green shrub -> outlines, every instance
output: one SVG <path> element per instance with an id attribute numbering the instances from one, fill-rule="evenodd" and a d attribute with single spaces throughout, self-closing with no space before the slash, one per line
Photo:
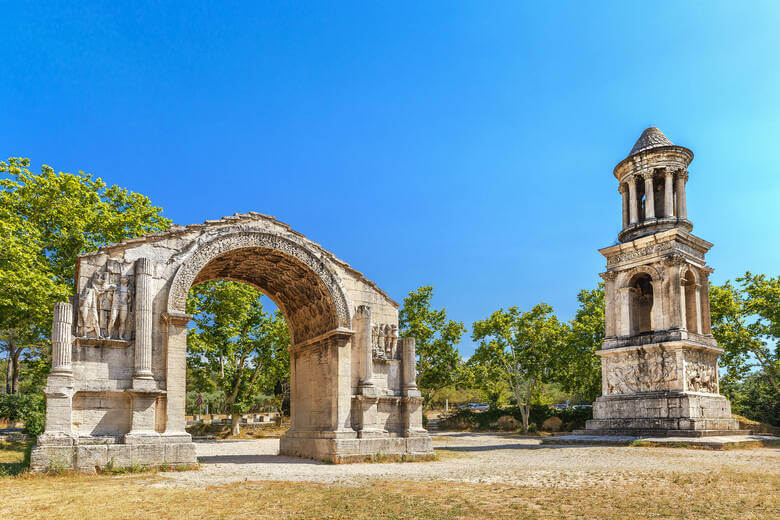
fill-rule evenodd
<path id="1" fill-rule="evenodd" d="M 45 425 L 45 396 L 41 393 L 32 393 L 30 394 L 0 394 L 0 418 L 12 422 L 23 422 L 25 425 L 25 432 L 31 435 L 39 435 L 44 431 Z"/>

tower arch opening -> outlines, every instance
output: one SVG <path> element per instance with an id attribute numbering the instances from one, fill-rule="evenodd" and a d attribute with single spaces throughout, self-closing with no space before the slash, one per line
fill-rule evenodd
<path id="1" fill-rule="evenodd" d="M 628 285 L 631 290 L 629 302 L 630 330 L 632 335 L 652 333 L 655 327 L 653 315 L 654 298 L 652 280 L 651 276 L 646 273 L 638 273 L 631 278 Z"/>

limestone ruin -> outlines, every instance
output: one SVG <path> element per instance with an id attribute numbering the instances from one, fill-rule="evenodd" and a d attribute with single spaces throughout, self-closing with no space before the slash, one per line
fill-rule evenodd
<path id="1" fill-rule="evenodd" d="M 600 354 L 602 361 L 602 395 L 594 404 L 594 417 L 580 433 L 641 435 L 650 434 L 700 436 L 738 432 L 738 421 L 732 418 L 729 401 L 719 394 L 717 361 L 721 351 L 711 332 L 708 279 L 713 269 L 706 266 L 705 254 L 713 245 L 691 234 L 692 224 L 687 215 L 686 195 L 687 169 L 694 155 L 690 150 L 673 144 L 655 127 L 644 130 L 628 156 L 613 169 L 622 197 L 622 229 L 618 235 L 619 244 L 599 250 L 607 259 L 607 271 L 601 274 L 605 282 L 605 337 Z"/>
<path id="2" fill-rule="evenodd" d="M 33 470 L 55 468 L 91 471 L 107 466 L 195 464 L 195 446 L 185 428 L 185 360 L 188 316 L 185 311 L 188 291 L 195 284 L 220 279 L 240 281 L 260 289 L 278 305 L 289 325 L 291 337 L 291 428 L 281 440 L 279 453 L 329 461 L 359 460 L 376 455 L 426 457 L 432 454 L 431 439 L 422 426 L 422 400 L 415 381 L 415 339 L 398 337 L 398 304 L 363 275 L 321 247 L 272 217 L 250 213 L 183 227 L 174 225 L 169 231 L 128 240 L 77 257 L 75 294 L 70 303 L 55 304 L 52 337 L 52 368 L 45 390 L 47 406 L 45 433 L 39 436 L 30 460 Z"/>

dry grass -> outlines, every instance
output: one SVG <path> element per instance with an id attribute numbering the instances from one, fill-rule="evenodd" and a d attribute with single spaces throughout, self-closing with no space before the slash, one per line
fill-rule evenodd
<path id="1" fill-rule="evenodd" d="M 348 518 L 407 519 L 552 519 L 596 518 L 601 519 L 780 519 L 780 474 L 757 470 L 747 471 L 730 470 L 705 473 L 656 472 L 651 476 L 617 486 L 594 481 L 578 486 L 518 486 L 475 484 L 443 481 L 413 482 L 386 480 L 372 481 L 364 485 L 332 485 L 295 482 L 251 482 L 202 488 L 155 486 L 162 480 L 158 474 L 95 475 L 89 476 L 75 474 L 51 476 L 23 474 L 0 478 L 0 517 L 31 519 L 124 519 L 128 518 L 183 519 L 270 519 L 289 518 L 312 519 Z M 0 450 L 0 467 L 19 467 L 24 458 L 26 443 L 4 443 Z M 447 449 L 437 449 L 437 458 L 450 456 Z M 452 457 L 461 457 L 461 453 L 451 452 Z"/>
<path id="2" fill-rule="evenodd" d="M 280 482 L 254 482 L 200 489 L 153 487 L 157 477 L 153 475 L 111 476 L 22 476 L 0 479 L 0 515 L 30 519 L 84 519 L 99 518 L 107 520 L 131 518 L 190 519 L 276 518 L 325 519 L 329 518 L 434 519 L 439 520 L 472 518 L 511 519 L 535 518 L 664 519 L 772 519 L 780 517 L 780 484 L 778 477 L 752 473 L 723 472 L 715 474 L 670 474 L 660 482 L 656 480 L 619 487 L 593 484 L 577 488 L 539 488 L 435 482 L 376 481 L 364 486 L 349 486 Z"/>

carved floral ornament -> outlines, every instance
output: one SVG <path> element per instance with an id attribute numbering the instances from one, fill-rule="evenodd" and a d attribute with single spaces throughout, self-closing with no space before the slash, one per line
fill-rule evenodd
<path id="1" fill-rule="evenodd" d="M 180 265 L 173 278 L 169 292 L 167 309 L 169 314 L 180 314 L 185 312 L 186 302 L 189 289 L 200 271 L 214 258 L 234 250 L 246 248 L 259 248 L 268 249 L 293 258 L 313 272 L 326 288 L 331 298 L 338 327 L 350 327 L 349 305 L 347 296 L 341 280 L 324 258 L 305 244 L 300 244 L 294 240 L 274 233 L 245 231 L 219 236 L 201 246 Z"/>
<path id="2" fill-rule="evenodd" d="M 704 260 L 704 255 L 700 252 L 686 245 L 674 241 L 664 242 L 665 243 L 653 244 L 645 247 L 632 250 L 617 254 L 608 258 L 607 265 L 613 265 L 650 255 L 654 253 L 660 253 L 671 250 L 681 251 L 699 260 Z M 665 259 L 670 257 L 679 256 L 684 260 L 686 258 L 678 253 L 673 253 L 664 257 Z"/>

